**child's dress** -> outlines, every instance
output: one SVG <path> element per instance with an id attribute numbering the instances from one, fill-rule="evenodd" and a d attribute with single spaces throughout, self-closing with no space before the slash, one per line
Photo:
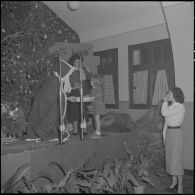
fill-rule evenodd
<path id="1" fill-rule="evenodd" d="M 103 95 L 102 90 L 100 86 L 95 86 L 97 87 L 93 87 L 91 90 L 90 96 L 91 95 L 93 97 L 95 97 L 92 103 L 93 109 L 94 107 L 93 111 L 94 109 L 94 114 L 98 114 L 102 115 L 105 114 L 105 105 L 103 99 Z"/>

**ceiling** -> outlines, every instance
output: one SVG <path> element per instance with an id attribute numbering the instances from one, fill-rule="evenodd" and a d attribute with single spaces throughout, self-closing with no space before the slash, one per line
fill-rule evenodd
<path id="1" fill-rule="evenodd" d="M 69 1 L 42 1 L 52 10 L 68 25 L 80 35 L 85 34 L 90 32 L 94 32 L 98 30 L 129 21 L 134 21 L 139 18 L 143 18 L 150 14 L 158 11 L 162 12 L 160 2 L 158 1 L 79 1 L 79 7 L 76 11 L 72 11 L 68 9 L 67 2 Z M 174 1 L 172 4 L 175 4 Z M 166 6 L 166 4 L 163 5 Z"/>

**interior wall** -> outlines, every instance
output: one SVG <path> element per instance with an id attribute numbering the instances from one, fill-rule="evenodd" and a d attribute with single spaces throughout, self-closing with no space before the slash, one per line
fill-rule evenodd
<path id="1" fill-rule="evenodd" d="M 181 87 L 184 92 L 185 96 L 185 101 L 188 102 L 193 102 L 193 72 L 194 74 L 193 69 L 194 68 L 193 63 L 193 50 L 194 52 L 193 46 L 194 38 L 193 40 L 194 30 L 194 16 L 193 5 L 191 2 L 181 3 L 173 6 L 169 6 L 164 8 L 170 34 L 173 53 L 174 62 L 175 66 L 176 84 L 177 86 Z M 181 78 L 185 78 L 186 79 L 181 79 Z"/>

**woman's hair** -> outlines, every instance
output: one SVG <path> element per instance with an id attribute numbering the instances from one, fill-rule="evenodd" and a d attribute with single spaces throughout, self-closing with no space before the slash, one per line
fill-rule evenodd
<path id="1" fill-rule="evenodd" d="M 174 87 L 171 91 L 173 94 L 173 96 L 176 102 L 183 103 L 184 101 L 184 95 L 182 90 L 178 87 Z"/>
<path id="2" fill-rule="evenodd" d="M 98 74 L 92 74 L 91 77 L 91 81 L 92 79 L 94 83 L 95 81 L 96 85 L 101 86 L 103 85 L 103 80 L 102 76 L 101 76 Z"/>
<path id="3" fill-rule="evenodd" d="M 75 66 L 74 62 L 78 59 L 78 60 L 82 59 L 80 60 L 83 61 L 82 56 L 81 57 L 77 54 L 73 54 L 75 55 L 72 55 L 68 61 L 69 64 L 73 66 Z"/>

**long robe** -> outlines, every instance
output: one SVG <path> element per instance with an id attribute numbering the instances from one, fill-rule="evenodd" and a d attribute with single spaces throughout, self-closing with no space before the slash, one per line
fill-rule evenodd
<path id="1" fill-rule="evenodd" d="M 60 84 L 59 82 L 59 78 L 54 74 L 52 74 L 45 82 L 35 97 L 31 111 L 27 119 L 27 137 L 30 138 L 41 138 L 42 140 L 46 140 L 50 139 L 59 138 L 60 114 L 59 88 Z M 62 65 L 62 77 L 66 75 L 69 72 L 70 68 L 63 64 Z M 65 104 L 64 94 L 62 94 L 61 103 L 62 107 L 62 113 L 64 112 Z"/>

